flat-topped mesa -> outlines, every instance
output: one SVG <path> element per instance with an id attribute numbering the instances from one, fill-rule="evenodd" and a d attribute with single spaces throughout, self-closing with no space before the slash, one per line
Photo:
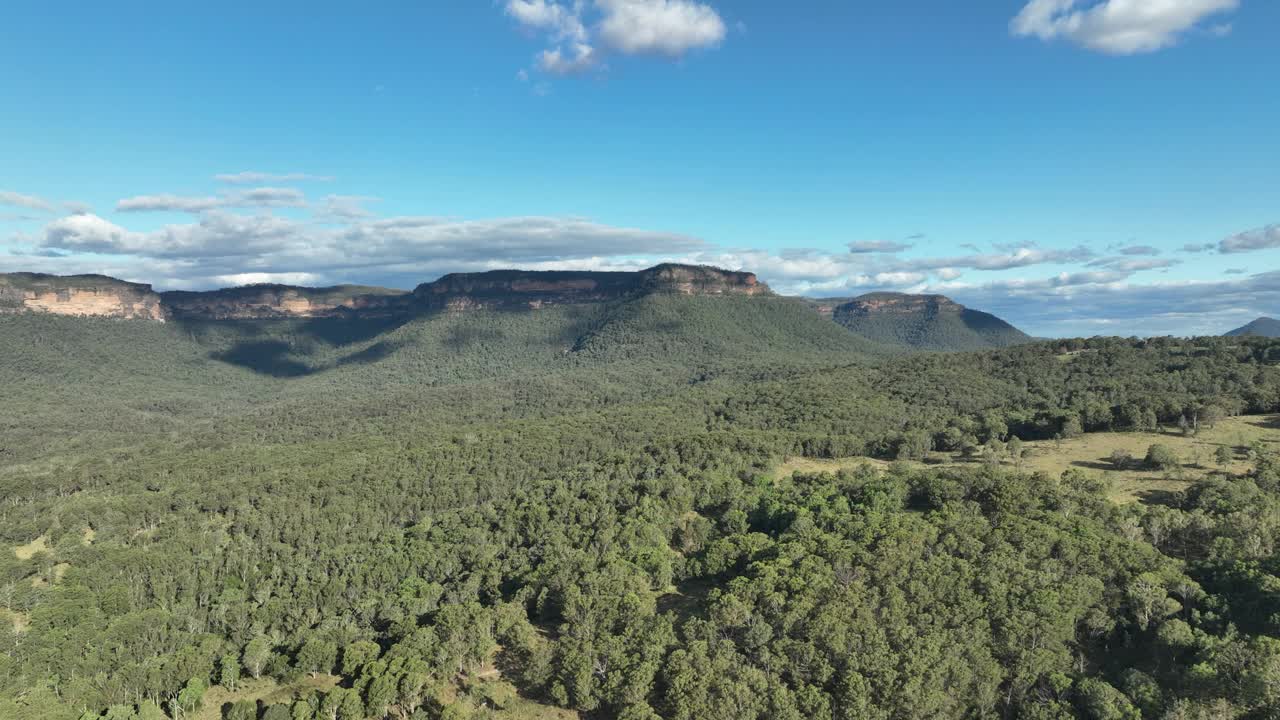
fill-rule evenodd
<path id="1" fill-rule="evenodd" d="M 0 274 L 0 314 L 29 312 L 64 315 L 164 321 L 166 316 L 159 295 L 153 291 L 150 285 L 127 282 L 100 275 L 57 276 L 32 273 Z"/>
<path id="2" fill-rule="evenodd" d="M 56 314 L 158 320 L 239 320 L 342 317 L 373 318 L 413 314 L 420 311 L 480 309 L 533 309 L 553 305 L 595 303 L 651 294 L 768 296 L 772 292 L 752 274 L 701 266 L 665 264 L 637 272 L 545 271 L 501 270 L 481 273 L 451 274 L 409 292 L 383 288 L 347 285 L 319 288 L 263 284 L 200 292 L 184 291 L 154 292 L 149 285 L 130 283 L 103 276 L 56 276 L 22 273 L 0 276 L 0 313 L 41 312 Z"/>
<path id="3" fill-rule="evenodd" d="M 830 312 L 836 315 L 847 314 L 857 315 L 890 314 L 916 314 L 961 313 L 965 311 L 965 307 L 942 295 L 916 295 L 887 292 L 879 292 L 864 295 L 845 301 L 834 301 Z"/>
<path id="4" fill-rule="evenodd" d="M 667 293 L 685 295 L 766 295 L 772 292 L 751 273 L 726 271 L 711 267 L 666 264 L 638 272 L 540 271 L 501 270 L 479 273 L 452 274 L 419 286 L 414 292 L 415 298 L 425 307 L 458 310 L 486 308 L 537 308 L 550 305 L 602 302 L 638 295 Z"/>
<path id="5" fill-rule="evenodd" d="M 405 311 L 410 296 L 408 292 L 382 288 L 347 285 L 319 288 L 313 288 L 268 284 L 259 284 L 204 292 L 175 291 L 162 293 L 161 298 L 168 313 L 177 318 L 222 319 L 265 319 L 337 317 L 356 315 L 373 317 L 385 316 Z"/>

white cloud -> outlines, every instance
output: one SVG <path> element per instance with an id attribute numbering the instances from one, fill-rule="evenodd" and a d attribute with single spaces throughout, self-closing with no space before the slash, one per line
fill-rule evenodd
<path id="1" fill-rule="evenodd" d="M 320 276 L 313 273 L 301 272 L 273 273 L 253 272 L 214 276 L 214 279 L 219 285 L 228 286 L 236 286 L 268 284 L 299 285 L 303 286 L 316 284 L 322 281 Z"/>
<path id="2" fill-rule="evenodd" d="M 1196 27 L 1205 19 L 1218 14 L 1233 11 L 1240 5 L 1238 0 L 1031 0 L 1011 22 L 1011 32 L 1017 36 L 1034 36 L 1046 41 L 1062 37 L 1087 48 L 1110 54 L 1123 55 L 1156 51 L 1174 45 L 1181 35 Z"/>
<path id="3" fill-rule="evenodd" d="M 210 286 L 220 284 L 224 278 L 249 273 L 308 273 L 317 277 L 410 286 L 444 273 L 582 262 L 592 258 L 623 259 L 679 256 L 706 251 L 708 244 L 690 236 L 606 225 L 579 218 L 521 217 L 474 220 L 432 217 L 401 217 L 359 221 L 337 228 L 265 214 L 246 216 L 214 209 L 201 215 L 198 222 L 172 224 L 151 232 L 131 231 L 94 215 L 69 216 L 50 222 L 32 242 L 35 254 L 47 256 L 65 255 L 68 266 L 82 261 L 85 253 L 121 257 L 164 267 L 170 286 Z"/>
<path id="4" fill-rule="evenodd" d="M 102 218 L 92 214 L 77 214 L 54 220 L 45 227 L 41 244 L 45 248 L 72 251 L 100 253 L 115 253 L 132 250 L 140 250 L 143 246 L 143 236 L 129 231 Z"/>
<path id="5" fill-rule="evenodd" d="M 1153 256 L 1160 255 L 1161 251 L 1156 247 L 1145 245 L 1131 245 L 1119 249 L 1119 253 L 1123 255 L 1136 256 Z"/>
<path id="6" fill-rule="evenodd" d="M 709 5 L 689 0 L 597 0 L 597 4 L 605 15 L 600 25 L 600 36 L 606 45 L 626 54 L 655 53 L 677 57 L 693 49 L 715 47 L 722 42 L 726 34 L 726 26 L 719 14 Z"/>
<path id="7" fill-rule="evenodd" d="M 857 241 L 848 243 L 847 247 L 851 253 L 857 254 L 872 253 L 895 253 L 904 251 L 914 247 L 911 244 L 892 241 Z"/>
<path id="8" fill-rule="evenodd" d="M 559 47 L 541 52 L 538 57 L 538 68 L 549 73 L 559 75 L 568 75 L 584 73 L 598 66 L 598 58 L 596 53 L 590 45 L 582 44 L 574 44 L 571 53 L 565 53 Z"/>
<path id="9" fill-rule="evenodd" d="M 321 218 L 330 221 L 341 222 L 364 219 L 372 217 L 373 213 L 363 206 L 367 203 L 378 202 L 380 198 L 369 196 L 345 195 L 336 195 L 332 194 L 325 197 L 325 206 L 319 214 Z"/>
<path id="10" fill-rule="evenodd" d="M 1007 252 L 992 254 L 978 254 L 953 257 L 914 258 L 898 262 L 894 269 L 901 271 L 935 270 L 943 268 L 964 268 L 988 271 L 1005 270 L 1043 264 L 1067 264 L 1085 262 L 1095 258 L 1095 253 L 1083 246 L 1065 250 L 1048 250 L 1024 246 Z"/>
<path id="11" fill-rule="evenodd" d="M 266 208 L 307 207 L 305 194 L 294 188 L 263 187 L 231 193 L 225 193 L 219 196 L 202 196 L 196 197 L 168 194 L 144 195 L 121 199 L 116 206 L 117 212 L 180 212 L 198 214 L 222 208 Z"/>
<path id="12" fill-rule="evenodd" d="M 581 6 L 567 6 L 545 0 L 509 0 L 505 8 L 506 13 L 528 28 L 546 31 L 550 31 L 556 40 L 569 39 L 581 42 L 587 39 L 587 32 L 581 18 Z"/>
<path id="13" fill-rule="evenodd" d="M 1181 264 L 1181 260 L 1156 258 L 1136 258 L 1114 257 L 1100 259 L 1087 263 L 1091 267 L 1100 267 L 1125 272 L 1134 272 L 1172 267 Z"/>
<path id="14" fill-rule="evenodd" d="M 32 210 L 37 210 L 49 212 L 55 212 L 54 204 L 37 196 L 8 191 L 0 190 L 0 205 L 4 205 L 20 207 Z"/>
<path id="15" fill-rule="evenodd" d="M 307 205 L 305 194 L 294 188 L 262 187 L 225 196 L 225 207 L 251 207 L 265 208 L 288 207 L 303 207 Z"/>
<path id="16" fill-rule="evenodd" d="M 554 0 L 506 0 L 503 11 L 528 31 L 545 35 L 550 47 L 536 54 L 536 67 L 543 72 L 560 75 L 577 74 L 604 67 L 604 50 L 628 55 L 654 54 L 677 58 L 694 49 L 716 47 L 723 41 L 727 32 L 725 23 L 717 11 L 708 4 L 689 0 L 576 0 L 570 2 L 558 2 Z"/>
<path id="17" fill-rule="evenodd" d="M 1280 223 L 1239 233 L 1222 240 L 1219 244 L 1219 252 L 1226 254 L 1233 254 L 1280 247 Z"/>
<path id="18" fill-rule="evenodd" d="M 214 179 L 220 182 L 231 184 L 238 184 L 255 185 L 269 183 L 306 182 L 330 182 L 335 179 L 330 176 L 324 176 L 305 173 L 291 173 L 277 174 L 251 171 L 239 172 L 241 173 L 215 175 Z"/>
<path id="19" fill-rule="evenodd" d="M 136 196 L 122 199 L 117 202 L 116 208 L 117 212 L 159 212 L 163 211 L 197 213 L 205 212 L 222 206 L 223 199 L 218 197 L 187 197 L 170 194 Z"/>

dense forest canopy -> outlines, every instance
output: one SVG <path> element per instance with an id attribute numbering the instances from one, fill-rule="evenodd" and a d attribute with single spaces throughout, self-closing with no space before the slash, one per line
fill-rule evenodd
<path id="1" fill-rule="evenodd" d="M 23 315 L 0 317 L 0 540 L 16 550 L 0 555 L 0 719 L 53 720 L 222 717 L 278 720 L 477 717 L 513 711 L 512 696 L 601 718 L 1266 718 L 1280 712 L 1280 458 L 1266 445 L 1227 448 L 1249 472 L 1214 471 L 1164 503 L 1114 504 L 1098 472 L 1028 473 L 1005 461 L 1015 443 L 1101 432 L 1196 428 L 1233 415 L 1280 413 L 1280 343 L 1262 337 L 1045 341 L 982 353 L 901 355 L 857 336 L 788 298 L 648 297 L 620 302 L 516 312 L 443 313 L 373 324 L 342 319 L 157 323 Z M 868 463 L 833 474 L 774 475 L 781 459 L 860 457 Z M 273 702 L 240 699 L 217 705 L 214 692 L 266 681 L 304 689 Z M 916 462 L 940 450 L 973 460 L 957 467 Z"/>

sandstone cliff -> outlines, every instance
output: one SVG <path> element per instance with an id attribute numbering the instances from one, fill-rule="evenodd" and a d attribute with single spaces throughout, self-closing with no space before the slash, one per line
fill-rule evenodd
<path id="1" fill-rule="evenodd" d="M 448 275 L 417 287 L 413 292 L 358 286 L 312 288 L 277 285 L 257 285 L 203 292 L 174 291 L 157 294 L 150 287 L 99 276 L 63 277 L 22 273 L 0 276 L 0 312 L 31 312 L 158 320 L 172 319 L 207 320 L 345 317 L 388 317 L 424 311 L 487 309 L 537 309 L 545 306 L 602 302 L 650 294 L 766 296 L 772 292 L 751 273 L 726 271 L 710 267 L 666 264 L 638 272 L 547 272 L 508 270 Z"/>
<path id="2" fill-rule="evenodd" d="M 163 321 L 166 317 L 159 294 L 153 292 L 150 285 L 130 283 L 98 275 L 57 276 L 28 273 L 0 274 L 0 313 L 32 312 L 64 315 L 104 317 Z"/>
<path id="3" fill-rule="evenodd" d="M 414 295 L 424 307 L 460 310 L 483 308 L 536 308 L 552 305 L 600 302 L 647 294 L 666 293 L 689 295 L 766 295 L 772 292 L 751 273 L 727 271 L 711 267 L 666 264 L 638 272 L 604 272 L 570 271 L 541 272 L 512 270 L 448 275 L 415 288 Z"/>
<path id="4" fill-rule="evenodd" d="M 409 294 L 403 291 L 360 286 L 339 286 L 323 288 L 312 288 L 263 284 L 203 292 L 176 291 L 163 293 L 161 297 L 167 313 L 176 318 L 221 319 L 251 319 L 336 317 L 353 315 L 384 316 L 404 311 Z"/>

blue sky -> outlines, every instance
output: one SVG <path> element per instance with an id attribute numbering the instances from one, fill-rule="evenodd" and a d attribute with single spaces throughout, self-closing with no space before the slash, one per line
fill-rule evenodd
<path id="1" fill-rule="evenodd" d="M 501 267 L 630 269 L 661 260 L 702 262 L 752 270 L 782 292 L 841 297 L 879 289 L 942 292 L 1044 335 L 1215 333 L 1280 309 L 1280 97 L 1274 36 L 1280 5 L 1262 0 L 902 0 L 892 3 L 653 0 L 475 0 L 407 3 L 209 3 L 159 11 L 155 2 L 96 3 L 74 10 L 23 0 L 7 8 L 0 49 L 0 271 L 101 272 L 170 288 L 198 288 L 267 280 L 311 284 L 362 282 L 409 287 L 447 272 Z"/>

